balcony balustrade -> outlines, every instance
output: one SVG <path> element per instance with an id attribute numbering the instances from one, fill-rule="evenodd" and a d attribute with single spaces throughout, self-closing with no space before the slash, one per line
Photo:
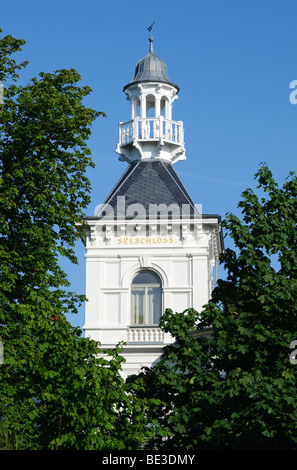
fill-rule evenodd
<path id="1" fill-rule="evenodd" d="M 162 117 L 156 118 L 136 118 L 119 124 L 119 144 L 124 145 L 132 143 L 134 139 L 142 141 L 162 140 L 179 145 L 183 145 L 184 139 L 183 123 L 180 121 L 174 121 L 166 119 Z"/>
<path id="2" fill-rule="evenodd" d="M 130 342 L 135 342 L 139 343 L 148 342 L 152 343 L 153 342 L 163 342 L 164 338 L 164 333 L 160 328 L 154 327 L 131 327 L 133 328 L 128 328 L 127 333 L 128 333 L 127 337 L 127 341 Z"/>

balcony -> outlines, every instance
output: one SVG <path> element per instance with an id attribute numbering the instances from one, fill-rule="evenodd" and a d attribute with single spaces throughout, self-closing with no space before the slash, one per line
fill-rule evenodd
<path id="1" fill-rule="evenodd" d="M 160 328 L 154 327 L 130 327 L 127 331 L 127 342 L 130 343 L 159 343 L 164 341 L 164 333 Z"/>
<path id="2" fill-rule="evenodd" d="M 155 118 L 138 118 L 125 122 L 119 124 L 119 145 L 121 146 L 131 144 L 134 140 L 143 141 L 165 141 L 172 144 L 180 145 L 184 145 L 184 138 L 183 123 L 180 121 L 174 121 L 166 119 L 162 116 Z"/>

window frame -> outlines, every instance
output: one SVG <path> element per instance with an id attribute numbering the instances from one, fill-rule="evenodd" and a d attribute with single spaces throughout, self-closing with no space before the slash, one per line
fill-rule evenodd
<path id="1" fill-rule="evenodd" d="M 162 280 L 159 274 L 155 271 L 148 269 L 143 269 L 134 274 L 131 284 L 130 293 L 130 327 L 158 327 L 160 319 L 162 315 L 163 307 L 163 291 Z M 132 300 L 133 292 L 138 290 L 143 292 L 143 323 L 133 323 L 133 316 L 139 317 L 139 312 L 133 315 L 132 310 L 133 301 Z M 160 298 L 158 306 L 159 312 L 159 316 L 158 321 L 154 324 L 154 311 L 150 313 L 149 304 L 150 301 L 149 292 L 150 289 L 159 289 Z M 159 283 L 156 282 L 140 283 L 133 284 L 134 280 L 139 274 L 144 272 L 148 272 L 153 274 L 159 279 Z"/>

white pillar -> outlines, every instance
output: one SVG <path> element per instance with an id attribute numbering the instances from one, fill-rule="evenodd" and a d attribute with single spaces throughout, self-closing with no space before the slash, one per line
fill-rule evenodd
<path id="1" fill-rule="evenodd" d="M 167 98 L 165 102 L 165 119 L 171 120 L 172 118 L 172 103 L 168 101 L 170 100 Z"/>
<path id="2" fill-rule="evenodd" d="M 140 117 L 142 118 L 146 118 L 147 114 L 146 105 L 146 96 L 142 94 L 141 95 L 140 102 L 141 100 L 140 109 L 141 107 L 140 112 Z"/>
<path id="3" fill-rule="evenodd" d="M 155 103 L 155 118 L 158 118 L 160 116 L 161 112 L 160 101 L 160 97 L 158 96 L 156 96 Z"/>

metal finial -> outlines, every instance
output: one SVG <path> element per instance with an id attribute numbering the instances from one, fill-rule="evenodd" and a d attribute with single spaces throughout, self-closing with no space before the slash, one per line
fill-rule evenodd
<path id="1" fill-rule="evenodd" d="M 150 33 L 149 42 L 150 40 L 150 51 L 153 51 L 153 42 L 154 40 L 152 36 L 152 29 L 155 22 L 153 22 L 147 29 Z"/>

